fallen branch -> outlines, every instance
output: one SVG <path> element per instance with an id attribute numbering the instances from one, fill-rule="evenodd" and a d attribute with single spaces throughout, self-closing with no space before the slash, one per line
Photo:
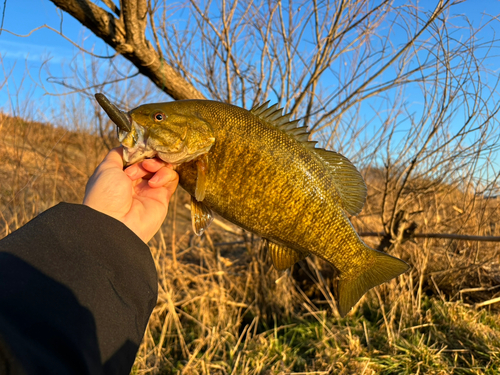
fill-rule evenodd
<path id="1" fill-rule="evenodd" d="M 415 233 L 411 235 L 411 238 L 436 238 L 449 239 L 460 240 L 479 241 L 500 242 L 500 236 L 482 236 L 468 235 L 452 234 L 430 233 Z M 362 232 L 357 234 L 362 237 L 384 237 L 388 235 L 387 233 L 383 232 Z"/>

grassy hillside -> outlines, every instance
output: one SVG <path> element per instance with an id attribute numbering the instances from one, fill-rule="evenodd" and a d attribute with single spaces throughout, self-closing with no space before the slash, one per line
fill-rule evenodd
<path id="1" fill-rule="evenodd" d="M 290 274 L 275 272 L 260 239 L 222 220 L 216 221 L 201 239 L 191 232 L 187 194 L 179 188 L 164 226 L 150 243 L 159 276 L 159 297 L 133 369 L 135 374 L 413 374 L 495 374 L 500 372 L 500 316 L 495 303 L 487 303 L 500 295 L 499 246 L 495 244 L 435 239 L 406 239 L 396 236 L 388 248 L 390 253 L 401 257 L 412 265 L 412 270 L 399 278 L 370 291 L 347 317 L 341 319 L 336 312 L 334 296 L 335 271 L 327 264 L 313 257 L 294 267 Z M 58 201 L 81 202 L 87 178 L 107 151 L 99 138 L 84 132 L 72 132 L 1 115 L 0 179 L 1 201 L 0 231 L 3 237 Z M 401 225 L 418 224 L 417 232 L 434 232 L 500 235 L 498 201 L 479 198 L 444 182 L 413 180 L 404 193 L 408 198 L 402 214 Z M 394 200 L 378 169 L 364 171 L 369 188 L 368 201 L 362 213 L 352 221 L 359 231 L 382 231 L 384 214 L 381 202 Z M 379 246 L 381 238 L 369 237 L 365 240 L 373 247 Z M 416 190 L 425 193 L 412 196 Z"/>

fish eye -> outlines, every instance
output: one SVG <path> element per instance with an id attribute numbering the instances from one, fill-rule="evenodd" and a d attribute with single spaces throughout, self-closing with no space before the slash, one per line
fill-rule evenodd
<path id="1" fill-rule="evenodd" d="M 153 117 L 155 121 L 159 122 L 165 119 L 166 118 L 165 114 L 161 112 L 156 112 L 158 113 L 155 113 Z"/>

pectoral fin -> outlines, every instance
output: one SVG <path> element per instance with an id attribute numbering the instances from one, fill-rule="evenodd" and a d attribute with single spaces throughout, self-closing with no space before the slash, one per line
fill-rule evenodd
<path id="1" fill-rule="evenodd" d="M 308 254 L 301 253 L 297 251 L 282 245 L 277 244 L 266 239 L 264 239 L 266 243 L 273 261 L 274 266 L 278 271 L 284 270 L 290 267 L 297 262 L 306 258 Z"/>
<path id="2" fill-rule="evenodd" d="M 213 215 L 211 209 L 202 203 L 197 201 L 195 197 L 191 197 L 191 215 L 193 231 L 200 237 L 203 233 L 209 226 L 213 220 Z"/>
<path id="3" fill-rule="evenodd" d="M 202 202 L 205 197 L 207 181 L 208 167 L 208 156 L 209 155 L 205 154 L 201 156 L 196 160 L 197 170 L 197 176 L 195 192 L 195 197 L 198 202 Z"/>

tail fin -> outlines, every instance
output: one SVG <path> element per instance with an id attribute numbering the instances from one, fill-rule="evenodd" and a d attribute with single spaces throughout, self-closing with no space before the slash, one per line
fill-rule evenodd
<path id="1" fill-rule="evenodd" d="M 401 260 L 384 253 L 371 249 L 365 245 L 365 251 L 371 252 L 375 257 L 375 263 L 368 268 L 359 273 L 355 278 L 347 278 L 343 279 L 341 274 L 338 284 L 338 294 L 339 298 L 338 305 L 338 309 L 341 316 L 344 317 L 366 292 L 370 289 L 394 278 L 409 270 L 408 264 Z"/>

